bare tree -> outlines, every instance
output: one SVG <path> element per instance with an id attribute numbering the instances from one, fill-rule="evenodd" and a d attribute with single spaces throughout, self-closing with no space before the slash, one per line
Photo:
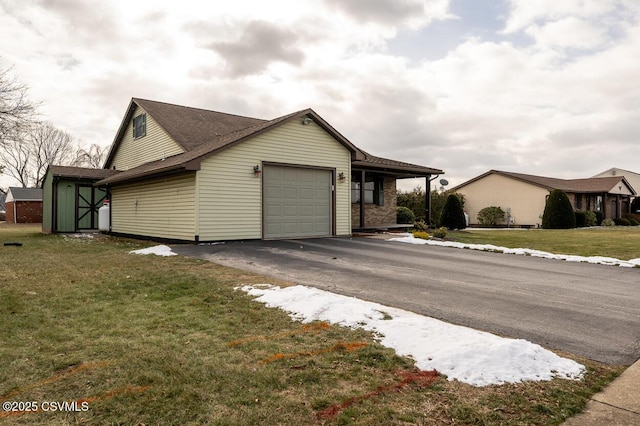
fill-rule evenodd
<path id="1" fill-rule="evenodd" d="M 91 144 L 88 149 L 80 148 L 76 152 L 76 157 L 73 162 L 73 166 L 94 168 L 96 169 L 101 168 L 107 156 L 109 151 L 108 147 L 103 147 L 97 144 Z"/>
<path id="2" fill-rule="evenodd" d="M 36 105 L 29 100 L 27 96 L 28 87 L 19 82 L 16 77 L 11 75 L 11 68 L 0 69 L 0 153 L 5 148 L 15 142 L 17 134 L 29 126 L 33 121 L 35 115 Z M 0 160 L 0 174 L 7 172 L 7 166 Z"/>
<path id="3" fill-rule="evenodd" d="M 28 87 L 19 82 L 16 77 L 11 75 L 11 68 L 6 69 L 0 69 L 0 144 L 4 144 L 7 138 L 18 129 L 26 125 L 33 119 L 36 109 L 36 105 L 29 100 L 27 96 Z"/>
<path id="4" fill-rule="evenodd" d="M 27 128 L 12 132 L 11 141 L 7 141 L 0 149 L 0 162 L 4 163 L 4 172 L 19 181 L 23 187 L 41 187 L 47 167 L 51 164 L 65 165 L 71 163 L 73 151 L 72 135 L 55 128 L 51 123 L 36 123 Z"/>

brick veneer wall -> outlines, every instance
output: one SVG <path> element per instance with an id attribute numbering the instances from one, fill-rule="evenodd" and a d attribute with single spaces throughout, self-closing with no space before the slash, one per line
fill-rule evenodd
<path id="1" fill-rule="evenodd" d="M 384 205 L 369 204 L 365 204 L 365 226 L 369 227 L 381 225 L 395 224 L 397 219 L 397 203 L 396 178 L 384 177 Z M 351 211 L 352 223 L 352 228 L 360 228 L 360 204 L 359 203 L 352 203 Z"/>
<path id="2" fill-rule="evenodd" d="M 42 201 L 13 201 L 6 203 L 6 223 L 42 223 Z M 14 217 L 14 204 L 15 206 L 15 212 L 17 217 L 16 221 Z"/>

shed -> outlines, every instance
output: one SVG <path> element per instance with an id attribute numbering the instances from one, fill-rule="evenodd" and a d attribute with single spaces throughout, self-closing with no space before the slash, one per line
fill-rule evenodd
<path id="1" fill-rule="evenodd" d="M 6 214 L 6 221 L 9 223 L 42 223 L 42 190 L 39 188 L 30 188 L 10 187 L 7 193 L 5 202 Z"/>
<path id="2" fill-rule="evenodd" d="M 43 202 L 42 219 L 43 233 L 94 231 L 98 229 L 98 210 L 102 205 L 107 196 L 106 187 L 94 186 L 97 181 L 113 175 L 115 171 L 103 169 L 94 169 L 51 165 L 47 171 L 43 183 L 42 196 Z"/>

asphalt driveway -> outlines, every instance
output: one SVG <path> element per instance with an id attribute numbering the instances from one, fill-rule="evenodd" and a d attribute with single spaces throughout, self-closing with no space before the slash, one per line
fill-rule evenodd
<path id="1" fill-rule="evenodd" d="M 297 283 L 404 309 L 453 323 L 514 338 L 522 338 L 552 349 L 560 350 L 611 364 L 630 364 L 640 358 L 640 269 L 577 263 L 521 256 L 430 246 L 419 246 L 370 238 L 326 238 L 297 240 L 234 242 L 212 245 L 184 245 L 172 247 L 177 253 L 271 276 Z"/>

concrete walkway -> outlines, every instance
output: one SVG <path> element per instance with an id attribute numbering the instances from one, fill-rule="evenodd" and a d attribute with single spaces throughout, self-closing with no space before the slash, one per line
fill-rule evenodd
<path id="1" fill-rule="evenodd" d="M 601 392 L 593 396 L 587 405 L 584 412 L 566 421 L 563 425 L 570 426 L 605 426 L 640 425 L 640 359 L 626 370 L 606 388 Z"/>

